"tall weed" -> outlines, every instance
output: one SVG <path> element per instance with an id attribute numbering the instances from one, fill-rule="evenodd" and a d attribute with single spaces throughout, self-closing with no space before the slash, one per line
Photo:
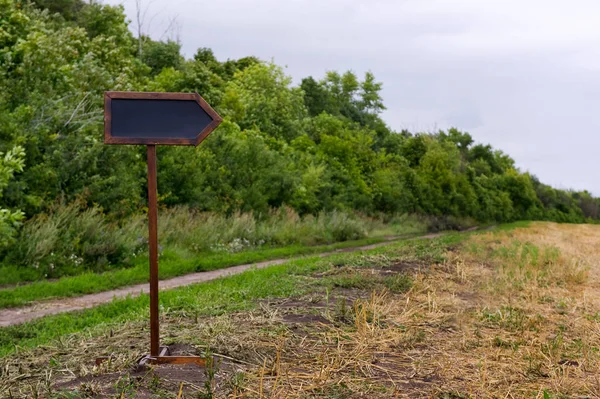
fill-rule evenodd
<path id="1" fill-rule="evenodd" d="M 11 247 L 6 255 L 6 262 L 34 269 L 46 277 L 58 277 L 70 274 L 78 274 L 85 270 L 102 271 L 117 266 L 127 266 L 144 246 L 145 242 L 141 237 L 136 237 L 132 232 L 109 223 L 98 208 L 83 208 L 76 204 L 56 206 L 51 212 L 40 214 L 25 223 L 17 243 Z"/>
<path id="2" fill-rule="evenodd" d="M 267 214 L 237 213 L 230 215 L 196 211 L 186 206 L 159 210 L 159 246 L 162 256 L 166 256 L 174 250 L 185 254 L 212 253 L 234 253 L 257 248 L 291 246 L 295 245 L 310 246 L 360 239 L 371 236 L 391 235 L 424 231 L 426 226 L 419 218 L 405 215 L 391 218 L 369 217 L 352 212 L 334 211 L 301 217 L 293 209 L 285 207 L 271 210 Z M 146 216 L 142 214 L 133 216 L 117 224 L 109 221 L 98 208 L 87 208 L 75 203 L 68 205 L 57 205 L 52 211 L 38 215 L 25 223 L 17 243 L 6 251 L 3 270 L 15 273 L 14 266 L 19 266 L 22 270 L 23 280 L 32 280 L 32 273 L 41 278 L 55 278 L 67 275 L 75 275 L 87 271 L 99 272 L 133 265 L 136 257 L 146 255 L 147 245 L 147 225 Z M 21 281 L 16 277 L 10 281 Z"/>
<path id="3" fill-rule="evenodd" d="M 263 216 L 250 213 L 238 213 L 228 216 L 212 213 L 201 213 L 182 207 L 178 207 L 163 211 L 159 219 L 159 231 L 161 242 L 167 246 L 178 246 L 194 252 L 238 252 L 245 249 L 266 246 L 305 245 L 314 245 L 360 239 L 366 237 L 369 231 L 366 220 L 354 214 L 335 211 L 314 216 L 309 215 L 302 218 L 290 208 L 282 208 L 274 210 Z"/>

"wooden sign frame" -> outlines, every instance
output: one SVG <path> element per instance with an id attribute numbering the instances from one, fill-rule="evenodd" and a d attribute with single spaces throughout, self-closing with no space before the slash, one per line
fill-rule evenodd
<path id="1" fill-rule="evenodd" d="M 138 145 L 181 145 L 198 146 L 222 121 L 221 116 L 197 93 L 169 93 L 147 92 L 129 92 L 107 91 L 104 95 L 104 144 L 111 144 Z M 203 111 L 207 113 L 213 120 L 210 124 L 200 131 L 195 139 L 166 137 L 162 138 L 144 138 L 122 137 L 116 137 L 112 135 L 112 99 L 145 100 L 195 101 Z"/>
<path id="2" fill-rule="evenodd" d="M 161 364 L 165 363 L 178 364 L 193 363 L 202 366 L 206 362 L 203 358 L 192 356 L 171 356 L 167 347 L 160 347 L 159 318 L 158 222 L 157 162 L 156 145 L 181 145 L 198 146 L 223 120 L 217 113 L 198 93 L 165 93 L 143 92 L 123 92 L 109 91 L 104 94 L 104 144 L 139 145 L 146 145 L 147 149 L 148 202 L 149 256 L 150 312 L 150 354 L 140 359 L 139 364 L 152 363 Z M 170 137 L 154 137 L 157 130 L 161 133 L 169 128 L 161 120 L 156 120 L 161 126 L 146 137 L 137 130 L 132 132 L 128 138 L 126 133 L 118 137 L 113 135 L 113 106 L 112 101 L 121 99 L 130 100 L 184 101 L 197 103 L 200 108 L 198 112 L 204 112 L 203 117 L 207 116 L 212 120 L 207 124 L 203 124 L 197 128 L 202 130 L 192 139 L 192 126 L 201 121 L 192 120 L 188 118 L 190 111 L 195 113 L 195 109 L 188 109 L 183 113 L 178 115 L 175 109 L 167 107 L 163 103 L 165 119 L 175 124 L 179 120 L 185 120 L 177 128 L 181 129 Z M 156 115 L 145 117 L 144 112 L 135 114 L 121 114 L 121 118 L 125 117 L 135 122 L 126 127 L 135 126 L 136 122 L 140 125 L 140 130 L 147 129 L 151 130 L 156 125 L 147 125 L 154 122 Z M 97 359 L 97 364 L 106 361 L 105 357 Z M 179 133 L 188 137 L 176 137 Z"/>

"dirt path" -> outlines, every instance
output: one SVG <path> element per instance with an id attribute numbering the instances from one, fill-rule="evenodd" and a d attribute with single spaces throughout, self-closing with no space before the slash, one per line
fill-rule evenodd
<path id="1" fill-rule="evenodd" d="M 149 285 L 145 283 L 119 289 L 92 294 L 74 298 L 64 298 L 37 303 L 26 307 L 0 310 L 0 327 L 6 327 L 31 321 L 45 316 L 91 308 L 111 301 L 115 298 L 123 298 L 129 295 L 136 296 L 148 293 Z M 241 273 L 251 268 L 259 269 L 284 263 L 301 257 L 294 257 L 241 265 L 213 271 L 195 273 L 161 281 L 159 284 L 160 290 L 166 290 L 208 281 L 222 277 Z M 388 237 L 386 242 L 379 243 L 365 246 L 348 248 L 308 256 L 316 256 L 323 257 L 338 253 L 363 251 L 387 245 L 400 240 L 432 239 L 448 233 L 436 233 L 405 239 L 394 237 Z"/>

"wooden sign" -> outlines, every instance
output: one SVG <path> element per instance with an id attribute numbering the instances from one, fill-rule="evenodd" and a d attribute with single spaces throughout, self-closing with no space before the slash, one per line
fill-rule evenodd
<path id="1" fill-rule="evenodd" d="M 196 146 L 202 141 L 221 123 L 222 119 L 198 93 L 155 93 L 133 92 L 106 92 L 104 97 L 105 105 L 105 121 L 104 140 L 105 144 L 186 145 L 192 145 Z"/>
<path id="2" fill-rule="evenodd" d="M 150 291 L 150 355 L 142 358 L 139 363 L 172 363 L 176 364 L 187 363 L 203 364 L 203 359 L 191 356 L 169 356 L 168 348 L 160 348 L 159 327 L 159 314 L 158 233 L 157 174 L 156 145 L 199 145 L 223 120 L 198 93 L 163 93 L 117 92 L 109 91 L 104 94 L 104 144 L 135 144 L 147 146 L 148 181 L 148 204 Z"/>

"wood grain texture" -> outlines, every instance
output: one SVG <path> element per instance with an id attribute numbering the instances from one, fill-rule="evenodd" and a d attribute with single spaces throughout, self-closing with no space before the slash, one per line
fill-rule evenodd
<path id="1" fill-rule="evenodd" d="M 180 100 L 189 101 L 193 100 L 197 101 L 197 96 L 200 96 L 196 93 L 176 93 L 154 92 L 129 92 L 109 91 L 104 93 L 110 98 L 113 99 L 123 99 L 162 100 Z"/>
<path id="2" fill-rule="evenodd" d="M 160 350 L 159 339 L 159 285 L 158 262 L 158 221 L 157 198 L 157 173 L 156 146 L 152 145 L 147 145 L 148 181 L 148 215 L 149 237 L 149 258 L 150 280 L 150 317 L 151 339 L 151 356 L 158 356 Z"/>
<path id="3" fill-rule="evenodd" d="M 110 128 L 111 130 L 112 115 L 111 110 L 112 106 L 111 97 L 105 92 L 104 99 L 104 140 L 106 144 L 111 138 L 111 133 Z"/>

